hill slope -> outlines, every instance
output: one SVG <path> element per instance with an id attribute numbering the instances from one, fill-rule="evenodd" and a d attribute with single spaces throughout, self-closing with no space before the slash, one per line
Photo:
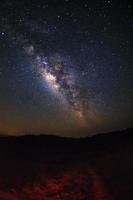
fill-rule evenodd
<path id="1" fill-rule="evenodd" d="M 56 199 L 64 200 L 116 200 L 128 200 L 133 199 L 133 153 L 133 140 L 132 138 L 133 130 L 130 129 L 125 131 L 100 135 L 89 138 L 79 139 L 63 138 L 48 136 L 34 136 L 12 137 L 0 137 L 0 162 L 1 166 L 0 175 L 0 200 L 58 200 Z"/>

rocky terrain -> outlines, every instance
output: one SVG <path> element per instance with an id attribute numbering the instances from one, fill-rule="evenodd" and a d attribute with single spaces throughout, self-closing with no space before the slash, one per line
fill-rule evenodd
<path id="1" fill-rule="evenodd" d="M 125 131 L 112 133 L 81 139 L 61 138 L 53 136 L 34 136 L 12 137 L 0 137 L 0 200 L 116 200 L 133 200 L 133 142 L 132 137 L 133 131 L 130 129 Z"/>

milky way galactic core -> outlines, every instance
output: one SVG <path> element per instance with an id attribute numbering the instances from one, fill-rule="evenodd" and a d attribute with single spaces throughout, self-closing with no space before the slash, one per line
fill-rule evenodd
<path id="1" fill-rule="evenodd" d="M 80 117 L 84 117 L 83 108 L 80 102 L 80 91 L 75 84 L 75 83 L 72 76 L 70 75 L 69 70 L 69 66 L 67 66 L 65 62 L 64 64 L 63 61 L 59 55 L 55 58 L 54 62 L 50 62 L 47 57 L 43 56 L 42 57 L 37 53 L 36 52 L 33 46 L 27 46 L 29 47 L 24 47 L 24 48 L 28 54 L 32 59 L 33 62 L 37 68 L 38 73 L 42 74 L 41 75 L 48 83 L 53 90 L 57 91 L 63 95 L 74 110 L 79 116 Z"/>

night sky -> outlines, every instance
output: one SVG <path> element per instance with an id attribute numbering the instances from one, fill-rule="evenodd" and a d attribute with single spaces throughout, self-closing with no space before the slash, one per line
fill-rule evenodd
<path id="1" fill-rule="evenodd" d="M 4 0 L 1 4 L 0 9 L 0 131 L 2 134 L 19 135 L 28 133 L 41 134 L 54 134 L 64 136 L 79 137 L 92 135 L 92 134 L 127 128 L 132 126 L 133 122 L 133 111 L 132 107 L 133 101 L 133 45 L 132 41 L 133 29 L 133 5 L 126 0 L 95 0 L 91 1 L 57 0 L 43 0 L 33 1 L 29 0 L 17 1 Z"/>

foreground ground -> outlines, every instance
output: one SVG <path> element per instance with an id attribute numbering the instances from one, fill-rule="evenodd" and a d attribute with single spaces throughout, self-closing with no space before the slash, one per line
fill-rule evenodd
<path id="1" fill-rule="evenodd" d="M 133 200 L 133 146 L 130 137 L 130 141 L 126 139 L 119 142 L 119 144 L 115 143 L 114 146 L 111 142 L 110 148 L 106 148 L 106 146 L 93 155 L 89 154 L 85 157 L 81 154 L 75 158 L 71 159 L 71 161 L 62 154 L 62 159 L 59 158 L 47 159 L 41 153 L 41 159 L 38 159 L 40 150 L 35 156 L 35 152 L 32 159 L 28 159 L 23 152 L 16 154 L 10 154 L 5 156 L 5 150 L 1 147 L 0 170 L 0 200 L 116 200 Z M 11 151 L 9 143 L 3 145 L 7 148 L 9 147 L 6 152 Z M 17 151 L 18 147 L 14 149 Z M 28 153 L 27 149 L 25 153 Z M 26 148 L 26 144 L 25 147 L 22 148 Z M 57 156 L 56 154 L 53 156 Z"/>

